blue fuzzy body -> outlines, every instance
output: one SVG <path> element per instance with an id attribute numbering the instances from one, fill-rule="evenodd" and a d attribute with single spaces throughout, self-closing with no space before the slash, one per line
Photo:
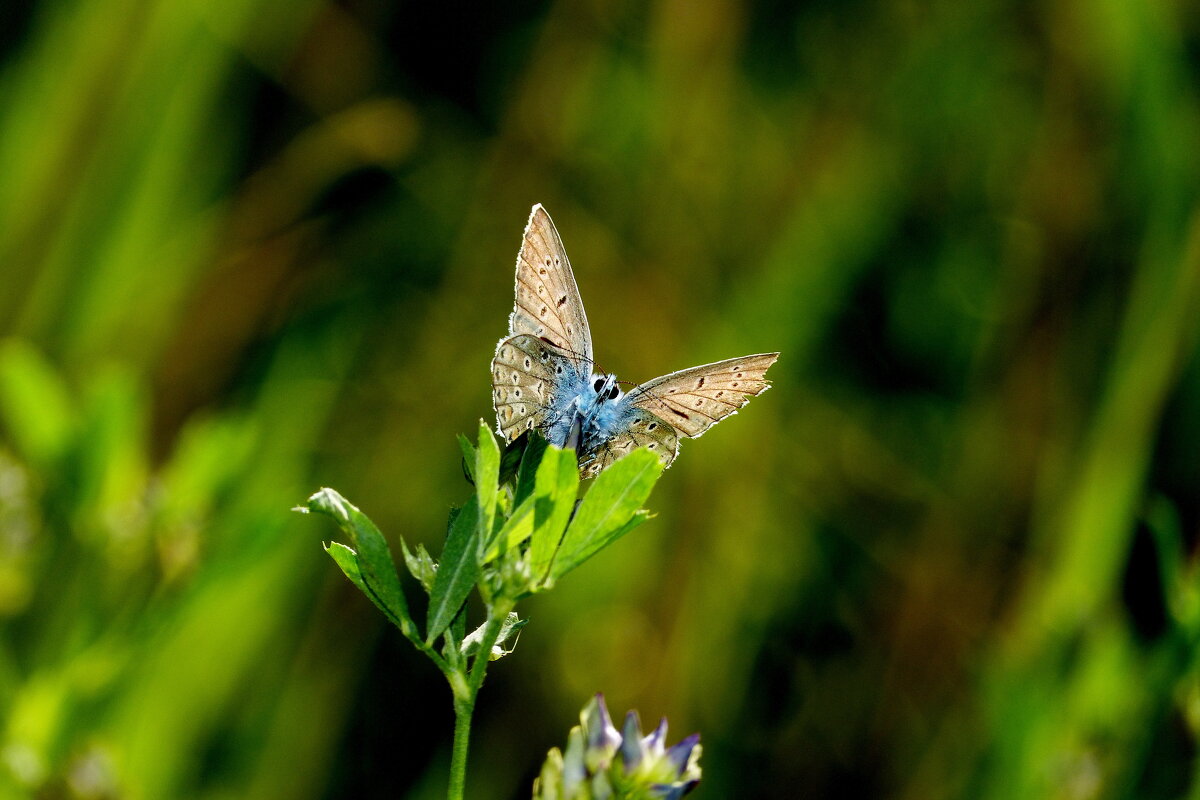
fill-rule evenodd
<path id="1" fill-rule="evenodd" d="M 572 368 L 563 378 L 560 389 L 555 392 L 544 434 L 551 444 L 561 447 L 565 445 L 577 420 L 580 425 L 580 441 L 578 449 L 581 461 L 594 452 L 612 437 L 628 427 L 632 407 L 623 394 L 618 393 L 616 397 L 610 397 L 610 393 L 615 384 L 615 375 L 588 375 Z"/>

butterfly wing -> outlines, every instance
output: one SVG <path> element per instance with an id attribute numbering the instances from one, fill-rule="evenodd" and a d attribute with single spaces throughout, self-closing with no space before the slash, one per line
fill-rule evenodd
<path id="1" fill-rule="evenodd" d="M 657 416 L 642 408 L 632 407 L 627 411 L 626 423 L 622 430 L 586 453 L 580 455 L 580 470 L 583 478 L 593 478 L 616 460 L 640 446 L 645 446 L 657 453 L 666 468 L 678 454 L 679 438 L 675 429 Z"/>
<path id="2" fill-rule="evenodd" d="M 559 348 L 574 361 L 580 372 L 589 373 L 592 365 L 592 346 L 589 328 L 581 298 L 562 242 L 550 217 L 539 203 L 533 207 L 524 234 L 516 265 L 515 306 L 509 321 L 510 335 L 527 334 L 536 338 L 543 338 Z"/>
<path id="3" fill-rule="evenodd" d="M 549 431 L 565 414 L 572 390 L 580 380 L 573 361 L 564 353 L 543 340 L 528 334 L 520 334 L 500 341 L 492 365 L 493 399 L 500 433 L 510 442 L 527 430 L 539 429 L 549 438 Z"/>
<path id="4" fill-rule="evenodd" d="M 692 438 L 697 438 L 722 419 L 734 413 L 752 398 L 771 387 L 764 374 L 779 356 L 778 352 L 736 358 L 679 371 L 648 381 L 631 390 L 627 397 L 629 403 L 656 416 L 683 435 Z"/>

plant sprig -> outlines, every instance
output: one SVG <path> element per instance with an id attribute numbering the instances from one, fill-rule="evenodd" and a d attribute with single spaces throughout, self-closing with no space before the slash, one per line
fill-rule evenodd
<path id="1" fill-rule="evenodd" d="M 578 500 L 580 482 L 575 451 L 551 446 L 533 433 L 502 451 L 488 426 L 481 419 L 477 445 L 459 436 L 465 472 L 476 492 L 465 504 L 451 511 L 440 559 L 436 561 L 420 543 L 413 551 L 400 536 L 406 569 L 430 597 L 423 631 L 412 616 L 387 539 L 365 514 L 334 490 L 324 487 L 296 510 L 330 516 L 350 543 L 330 542 L 325 549 L 349 579 L 382 611 L 407 639 L 442 671 L 451 686 L 456 717 L 448 799 L 462 798 L 472 713 L 489 662 L 510 654 L 525 623 L 514 608 L 520 599 L 552 588 L 558 580 L 650 517 L 642 507 L 663 470 L 659 457 L 642 447 L 611 465 L 594 480 L 582 500 Z M 468 633 L 466 606 L 472 590 L 477 591 L 485 608 L 484 621 Z"/>

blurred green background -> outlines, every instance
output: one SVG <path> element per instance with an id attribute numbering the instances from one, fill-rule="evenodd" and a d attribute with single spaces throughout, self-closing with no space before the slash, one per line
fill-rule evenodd
<path id="1" fill-rule="evenodd" d="M 781 350 L 773 391 L 684 451 L 650 500 L 659 517 L 523 608 L 532 619 L 514 656 L 493 665 L 477 717 L 468 790 L 472 798 L 524 798 L 548 747 L 560 745 L 591 692 L 704 738 L 702 798 L 1200 798 L 1200 580 L 1195 553 L 1200 532 L 1200 6 L 1182 0 L 847 2 L 412 3 L 381 0 L 9 0 L 0 52 L 0 798 L 435 798 L 444 793 L 451 721 L 448 689 L 320 551 L 333 528 L 287 511 L 322 484 L 339 488 L 388 532 L 437 549 L 448 509 L 467 497 L 454 436 L 491 415 L 488 364 L 511 307 L 513 263 L 530 205 L 547 205 L 571 253 L 603 367 L 631 380 L 744 353 Z"/>

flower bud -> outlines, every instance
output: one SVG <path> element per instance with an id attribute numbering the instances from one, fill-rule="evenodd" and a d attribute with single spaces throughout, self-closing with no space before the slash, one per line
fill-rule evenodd
<path id="1" fill-rule="evenodd" d="M 667 724 L 665 717 L 652 733 L 643 737 L 637 713 L 633 710 L 627 713 L 622 731 L 618 731 L 611 720 L 602 695 L 596 694 L 581 713 L 581 725 L 571 729 L 565 754 L 556 748 L 551 750 L 534 787 L 533 800 L 676 800 L 683 797 L 699 783 L 701 772 L 698 762 L 701 752 L 698 733 L 689 736 L 670 748 L 665 747 Z"/>

